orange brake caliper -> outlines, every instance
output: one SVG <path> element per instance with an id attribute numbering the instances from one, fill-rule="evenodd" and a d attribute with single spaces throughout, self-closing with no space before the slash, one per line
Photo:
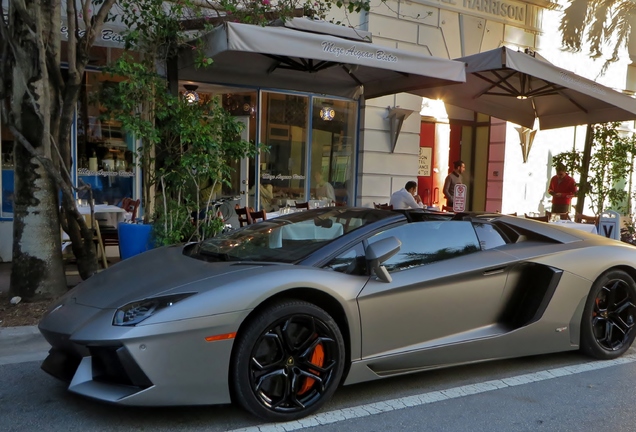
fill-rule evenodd
<path id="1" fill-rule="evenodd" d="M 324 349 L 321 343 L 315 347 L 315 348 L 312 354 L 310 362 L 312 364 L 319 367 L 322 367 L 324 363 Z M 307 377 L 303 385 L 298 393 L 300 396 L 306 392 L 314 385 L 315 379 Z M 315 374 L 319 374 L 319 372 L 311 369 L 309 371 Z"/>

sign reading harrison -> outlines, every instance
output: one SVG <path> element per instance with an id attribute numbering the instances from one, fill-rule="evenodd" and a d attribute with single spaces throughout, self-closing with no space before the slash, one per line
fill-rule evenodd
<path id="1" fill-rule="evenodd" d="M 347 48 L 347 47 L 340 46 L 333 42 L 328 41 L 324 41 L 321 43 L 323 51 L 335 55 L 336 57 L 345 56 L 355 57 L 356 59 L 366 58 L 389 62 L 398 62 L 398 57 L 383 50 L 367 51 L 363 49 L 358 49 L 356 45 L 351 46 Z"/>

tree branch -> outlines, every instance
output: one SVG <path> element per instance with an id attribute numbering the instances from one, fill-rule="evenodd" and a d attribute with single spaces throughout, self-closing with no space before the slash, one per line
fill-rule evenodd
<path id="1" fill-rule="evenodd" d="M 47 64 L 47 51 L 44 45 L 44 41 L 42 36 L 36 37 L 36 43 L 38 50 L 38 62 L 42 81 L 49 84 L 49 80 Z M 51 120 L 50 116 L 43 116 L 39 110 L 36 110 L 44 128 L 44 136 L 50 136 L 51 128 Z M 36 30 L 38 35 L 42 35 L 44 30 L 41 26 L 42 23 L 41 8 L 35 8 L 36 22 Z M 51 101 L 50 89 L 48 85 L 42 85 L 43 96 L 42 100 L 46 103 Z M 45 156 L 51 158 L 51 150 L 49 146 L 43 146 Z M 35 99 L 32 98 L 34 106 L 37 106 Z"/>
<path id="2" fill-rule="evenodd" d="M 77 74 L 77 60 L 76 56 L 77 54 L 76 50 L 77 40 L 77 18 L 75 4 L 75 0 L 66 0 L 67 8 L 67 25 L 68 29 L 67 36 L 67 52 L 69 75 L 72 76 Z"/>

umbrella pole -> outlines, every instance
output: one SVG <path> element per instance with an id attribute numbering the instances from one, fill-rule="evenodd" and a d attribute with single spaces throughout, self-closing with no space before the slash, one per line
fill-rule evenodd
<path id="1" fill-rule="evenodd" d="M 575 211 L 582 215 L 583 211 L 585 197 L 588 191 L 589 185 L 588 178 L 592 144 L 593 140 L 593 125 L 588 123 L 586 131 L 586 136 L 580 174 L 580 182 Z"/>

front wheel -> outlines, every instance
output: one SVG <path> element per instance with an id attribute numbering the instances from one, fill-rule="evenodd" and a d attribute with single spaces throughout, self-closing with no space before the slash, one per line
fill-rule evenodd
<path id="1" fill-rule="evenodd" d="M 631 276 L 623 271 L 615 270 L 602 275 L 594 284 L 589 294 L 583 314 L 581 328 L 581 348 L 586 354 L 599 359 L 613 359 L 622 355 L 632 344 L 636 335 L 636 284 Z"/>
<path id="2" fill-rule="evenodd" d="M 258 313 L 239 334 L 233 356 L 231 382 L 234 398 L 244 409 L 265 420 L 272 421 L 291 421 L 316 412 L 331 396 L 338 386 L 344 369 L 345 349 L 341 332 L 331 316 L 322 309 L 310 303 L 292 300 L 273 303 Z"/>

